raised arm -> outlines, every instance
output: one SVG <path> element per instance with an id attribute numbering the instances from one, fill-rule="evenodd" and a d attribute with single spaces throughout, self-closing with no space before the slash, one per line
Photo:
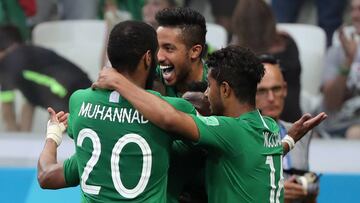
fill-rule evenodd
<path id="1" fill-rule="evenodd" d="M 324 103 L 326 108 L 330 111 L 335 111 L 340 109 L 346 99 L 348 93 L 348 89 L 346 83 L 350 70 L 356 54 L 358 44 L 355 39 L 355 33 L 352 33 L 350 38 L 345 35 L 343 26 L 338 30 L 339 34 L 339 38 L 344 52 L 345 58 L 340 57 L 340 53 L 338 52 L 336 47 L 330 47 L 327 53 L 325 62 L 325 68 L 331 68 L 335 66 L 335 69 L 339 72 L 334 77 L 325 81 L 322 88 L 323 93 L 324 97 Z"/>
<path id="2" fill-rule="evenodd" d="M 174 132 L 185 137 L 193 141 L 198 141 L 199 137 L 199 133 L 196 125 L 193 119 L 188 115 L 184 113 L 177 110 L 165 101 L 158 97 L 142 89 L 131 82 L 129 80 L 112 68 L 106 68 L 101 71 L 98 80 L 93 84 L 93 88 L 99 88 L 116 90 L 126 99 L 147 119 L 164 130 Z"/>
<path id="3" fill-rule="evenodd" d="M 50 115 L 50 119 L 48 123 L 47 130 L 47 134 L 44 148 L 40 155 L 38 162 L 38 181 L 41 187 L 45 189 L 56 189 L 61 188 L 68 187 L 65 181 L 63 164 L 57 162 L 57 148 L 60 144 L 62 139 L 62 134 L 64 131 L 66 126 L 68 114 L 63 113 L 65 112 L 60 112 L 56 114 L 52 108 L 48 108 Z"/>

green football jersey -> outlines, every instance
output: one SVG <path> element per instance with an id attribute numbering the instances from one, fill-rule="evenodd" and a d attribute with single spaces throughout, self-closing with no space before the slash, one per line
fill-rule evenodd
<path id="1" fill-rule="evenodd" d="M 175 97 L 180 97 L 183 95 L 179 92 L 178 92 L 175 86 L 170 86 L 166 85 L 164 80 L 162 74 L 161 70 L 159 66 L 157 66 L 156 73 L 162 84 L 163 83 L 165 86 L 165 94 L 166 96 Z M 202 81 L 207 81 L 208 67 L 205 62 L 204 64 L 203 62 L 203 68 Z"/>
<path id="2" fill-rule="evenodd" d="M 64 167 L 69 166 L 70 169 L 64 169 L 67 183 L 71 183 L 76 179 L 76 175 L 80 176 L 80 183 L 83 202 L 166 202 L 167 173 L 169 165 L 169 155 L 174 137 L 159 128 L 151 123 L 145 118 L 115 91 L 97 90 L 95 91 L 90 89 L 76 91 L 70 98 L 70 116 L 68 122 L 68 135 L 73 138 L 76 145 L 76 161 L 78 168 L 78 174 L 68 172 L 77 165 L 65 162 Z M 161 97 L 182 112 L 194 114 L 196 109 L 188 102 L 179 98 Z M 148 91 L 159 96 L 158 92 Z"/>
<path id="3" fill-rule="evenodd" d="M 282 152 L 283 153 L 281 140 L 277 123 L 269 117 L 262 117 L 258 110 L 256 110 L 242 115 L 237 118 L 217 116 L 204 117 L 198 116 L 193 116 L 200 133 L 200 138 L 198 144 L 204 146 L 209 152 L 206 165 L 206 184 L 209 202 L 283 202 Z"/>

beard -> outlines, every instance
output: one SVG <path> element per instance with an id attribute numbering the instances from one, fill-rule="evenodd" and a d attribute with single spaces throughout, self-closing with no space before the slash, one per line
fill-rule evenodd
<path id="1" fill-rule="evenodd" d="M 221 103 L 220 103 L 216 105 L 210 105 L 211 113 L 211 115 L 219 116 L 223 116 L 224 114 L 224 105 Z"/>
<path id="2" fill-rule="evenodd" d="M 223 116 L 224 114 L 224 110 L 225 108 L 223 102 L 221 101 L 220 92 L 217 92 L 217 93 L 216 97 L 211 99 L 209 98 L 211 114 L 217 116 Z"/>

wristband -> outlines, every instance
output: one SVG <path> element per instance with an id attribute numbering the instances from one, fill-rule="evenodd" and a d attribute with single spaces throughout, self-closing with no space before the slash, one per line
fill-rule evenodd
<path id="1" fill-rule="evenodd" d="M 51 139 L 55 141 L 58 147 L 61 144 L 62 140 L 62 135 L 66 128 L 63 123 L 53 122 L 52 122 L 49 120 L 47 124 L 46 140 L 47 139 Z"/>
<path id="2" fill-rule="evenodd" d="M 287 143 L 289 147 L 289 151 L 293 149 L 295 146 L 295 142 L 293 138 L 288 135 L 287 135 L 282 139 L 282 143 L 283 142 Z"/>

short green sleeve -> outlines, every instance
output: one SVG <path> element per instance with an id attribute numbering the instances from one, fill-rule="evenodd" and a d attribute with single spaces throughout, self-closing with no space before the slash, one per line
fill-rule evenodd
<path id="1" fill-rule="evenodd" d="M 79 176 L 77 159 L 75 154 L 69 158 L 65 160 L 63 164 L 65 181 L 68 186 L 75 186 L 79 185 L 80 181 L 80 176 Z"/>
<path id="2" fill-rule="evenodd" d="M 78 92 L 77 90 L 76 92 L 75 92 L 70 96 L 69 103 L 69 114 L 70 114 L 68 118 L 68 123 L 67 132 L 69 136 L 69 137 L 73 139 L 73 128 L 72 126 L 73 122 L 72 122 L 74 115 L 75 117 L 74 113 L 74 109 L 76 105 L 75 103 Z"/>
<path id="3" fill-rule="evenodd" d="M 15 92 L 11 90 L 9 91 L 1 91 L 0 94 L 0 101 L 5 103 L 12 102 L 15 100 Z"/>
<path id="4" fill-rule="evenodd" d="M 200 138 L 197 144 L 204 146 L 207 150 L 225 151 L 232 152 L 236 151 L 236 145 L 235 147 L 233 136 L 236 136 L 237 133 L 233 132 L 234 127 L 231 126 L 231 122 L 226 120 L 222 117 L 212 116 L 207 117 L 191 115 L 193 118 L 199 130 Z"/>

